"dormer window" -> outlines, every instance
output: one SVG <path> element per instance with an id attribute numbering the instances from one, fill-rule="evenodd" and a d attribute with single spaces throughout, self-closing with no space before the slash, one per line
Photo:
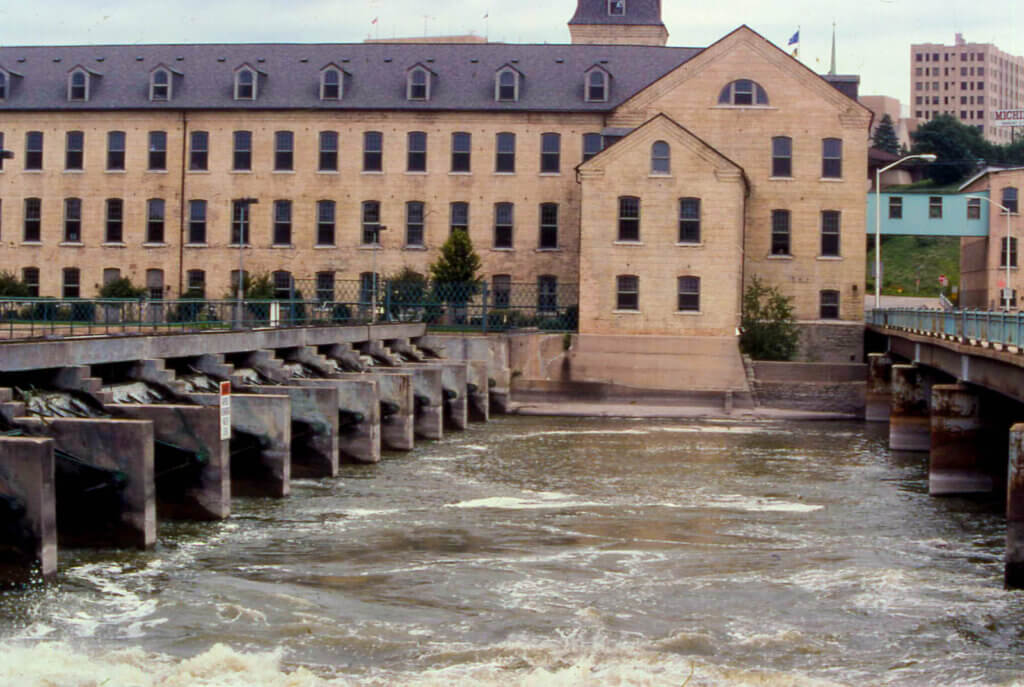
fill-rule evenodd
<path id="1" fill-rule="evenodd" d="M 748 79 L 739 79 L 728 84 L 721 90 L 718 101 L 718 105 L 747 106 L 767 106 L 769 102 L 766 92 L 760 84 Z"/>
<path id="2" fill-rule="evenodd" d="M 495 100 L 501 102 L 516 102 L 519 98 L 519 72 L 511 67 L 507 67 L 500 70 L 497 74 L 495 84 Z"/>
<path id="3" fill-rule="evenodd" d="M 585 73 L 585 100 L 588 102 L 606 102 L 608 98 L 609 86 L 608 88 L 609 75 L 604 69 L 595 66 Z"/>
<path id="4" fill-rule="evenodd" d="M 407 77 L 407 100 L 429 100 L 430 94 L 430 73 L 427 69 L 418 66 L 410 70 Z"/>
<path id="5" fill-rule="evenodd" d="M 608 6 L 608 12 L 609 16 L 625 16 L 626 12 L 625 4 L 625 0 L 607 0 Z"/>
<path id="6" fill-rule="evenodd" d="M 150 83 L 150 101 L 169 101 L 171 98 L 171 76 L 169 71 L 165 69 L 159 68 L 152 72 Z"/>
<path id="7" fill-rule="evenodd" d="M 244 67 L 235 72 L 234 95 L 234 100 L 255 100 L 257 96 L 257 74 L 252 68 Z"/>
<path id="8" fill-rule="evenodd" d="M 343 80 L 342 71 L 336 67 L 332 66 L 328 66 L 321 71 L 320 88 L 320 100 L 338 100 L 342 99 L 343 89 Z"/>
<path id="9" fill-rule="evenodd" d="M 83 102 L 88 101 L 89 97 L 89 74 L 83 69 L 75 69 L 69 74 L 68 89 L 68 101 Z"/>

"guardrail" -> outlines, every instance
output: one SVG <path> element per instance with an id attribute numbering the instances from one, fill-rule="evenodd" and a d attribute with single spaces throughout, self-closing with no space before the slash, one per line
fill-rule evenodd
<path id="1" fill-rule="evenodd" d="M 561 285 L 555 290 L 540 289 L 535 285 L 512 285 L 506 290 L 492 291 L 484 284 L 417 284 L 414 288 L 404 282 L 381 282 L 375 299 L 371 287 L 362 289 L 349 300 L 255 299 L 202 300 L 0 298 L 0 338 L 17 338 L 183 332 L 278 327 L 357 325 L 375 322 L 421 322 L 436 330 L 505 331 L 513 329 L 535 328 L 553 331 L 574 331 L 578 326 L 577 285 Z"/>
<path id="2" fill-rule="evenodd" d="M 870 324 L 954 339 L 966 342 L 981 342 L 1020 347 L 1024 341 L 1024 313 L 975 310 L 947 310 L 903 308 L 868 310 L 865 321 Z"/>

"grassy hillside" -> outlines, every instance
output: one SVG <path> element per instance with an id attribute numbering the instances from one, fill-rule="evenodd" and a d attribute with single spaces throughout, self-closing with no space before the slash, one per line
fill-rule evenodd
<path id="1" fill-rule="evenodd" d="M 936 297 L 939 293 L 939 276 L 945 274 L 951 286 L 960 284 L 959 261 L 959 237 L 895 236 L 882 236 L 883 281 L 881 294 L 892 295 Z M 869 294 L 874 292 L 874 280 L 871 275 L 874 263 L 874 236 L 868 236 L 867 290 Z M 948 296 L 950 291 L 948 286 L 946 292 Z"/>

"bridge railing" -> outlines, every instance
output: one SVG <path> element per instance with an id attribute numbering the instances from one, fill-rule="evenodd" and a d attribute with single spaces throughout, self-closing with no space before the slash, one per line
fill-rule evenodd
<path id="1" fill-rule="evenodd" d="M 872 310 L 866 312 L 866 320 L 868 324 L 967 341 L 974 341 L 1021 347 L 1024 340 L 1024 313 L 965 309 L 953 311 L 921 308 L 889 308 Z"/>

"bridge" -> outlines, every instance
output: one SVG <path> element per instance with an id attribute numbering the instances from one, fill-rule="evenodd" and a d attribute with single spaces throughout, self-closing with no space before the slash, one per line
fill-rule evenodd
<path id="1" fill-rule="evenodd" d="M 957 310 L 903 309 L 879 309 L 866 313 L 868 349 L 885 350 L 868 354 L 869 374 L 865 413 L 867 421 L 888 421 L 890 448 L 897 450 L 929 452 L 929 490 L 932 495 L 1006 493 L 1007 526 L 1005 580 L 1007 587 L 1024 588 L 1024 313 Z"/>

